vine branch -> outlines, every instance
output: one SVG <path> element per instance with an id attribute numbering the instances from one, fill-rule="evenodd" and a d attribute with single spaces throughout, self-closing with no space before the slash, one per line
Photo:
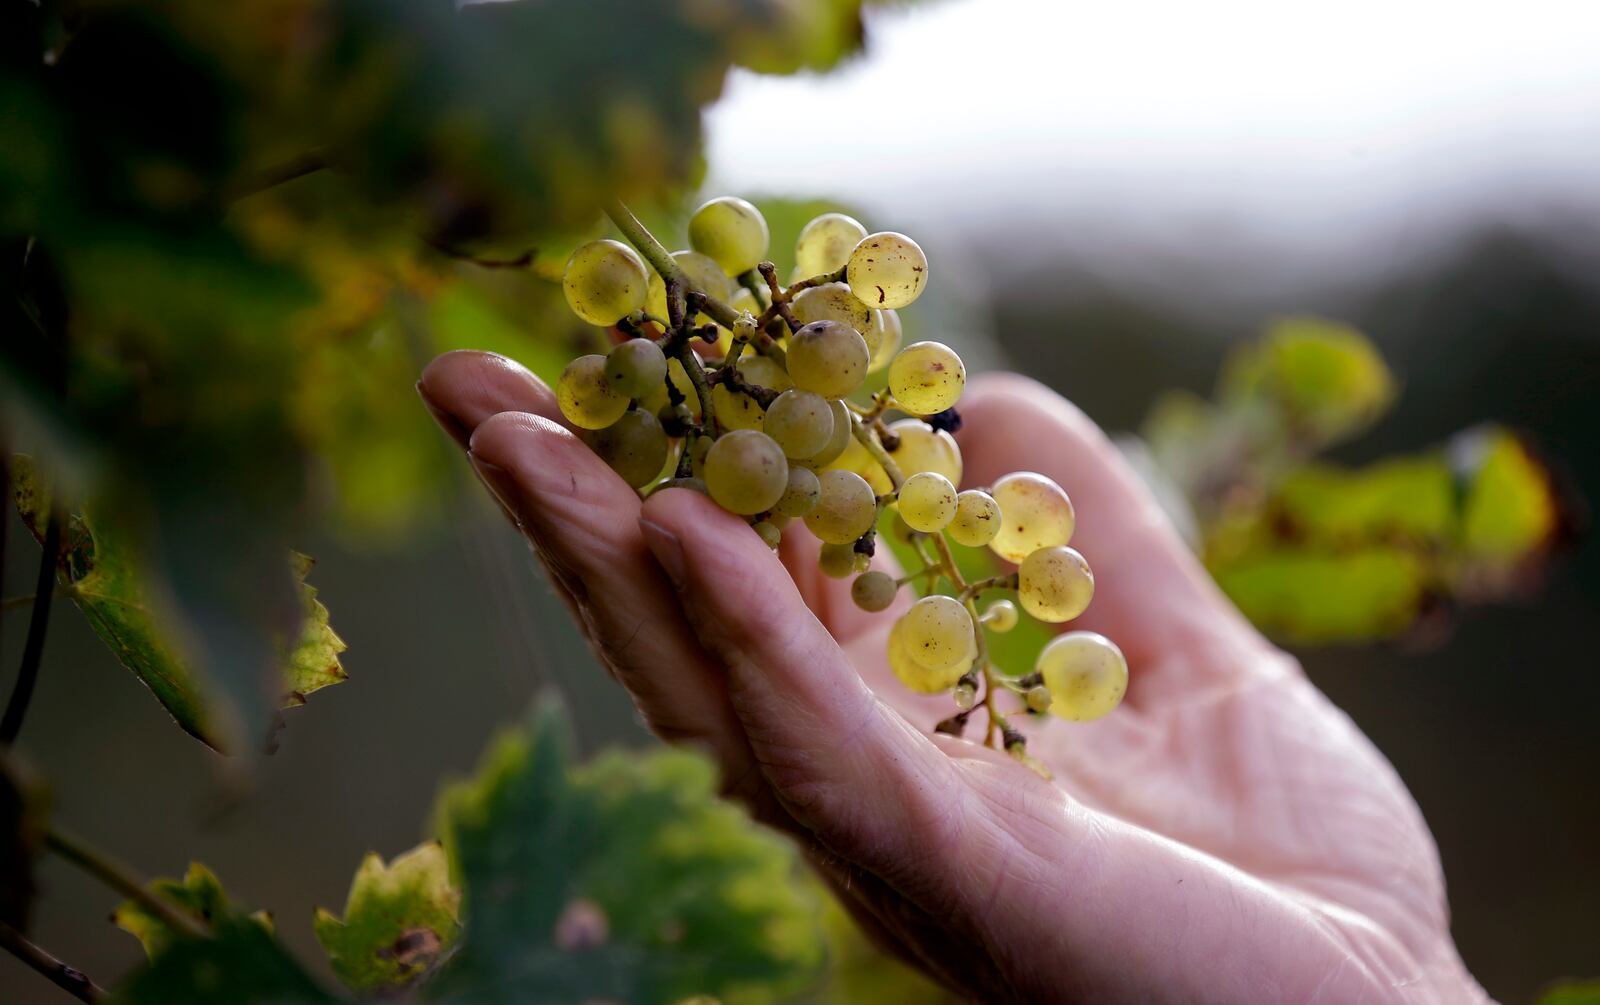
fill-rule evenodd
<path id="1" fill-rule="evenodd" d="M 52 604 L 57 563 L 59 556 L 64 516 L 59 507 L 53 507 L 47 524 L 36 581 L 35 599 L 32 608 L 18 676 L 0 722 L 0 747 L 8 747 L 14 743 L 20 731 L 37 682 Z"/>
<path id="2" fill-rule="evenodd" d="M 45 847 L 98 879 L 113 890 L 134 901 L 174 930 L 189 937 L 204 938 L 209 934 L 207 928 L 191 915 L 180 910 L 168 901 L 153 893 L 132 869 L 73 835 L 53 827 L 46 835 Z"/>
<path id="3" fill-rule="evenodd" d="M 60 988 L 83 1002 L 96 1003 L 106 1000 L 106 991 L 82 972 L 65 963 L 31 941 L 11 926 L 0 921 L 0 946 L 11 954 Z"/>

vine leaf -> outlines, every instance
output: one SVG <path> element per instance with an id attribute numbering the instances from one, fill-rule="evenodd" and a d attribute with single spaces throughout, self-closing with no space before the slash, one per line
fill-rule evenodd
<path id="1" fill-rule="evenodd" d="M 433 1003 L 622 1001 L 664 1004 L 707 993 L 742 1002 L 765 1002 L 791 996 L 814 980 L 823 956 L 813 901 L 796 883 L 793 849 L 714 796 L 714 772 L 704 759 L 684 752 L 612 753 L 582 767 L 571 767 L 559 714 L 547 705 L 532 725 L 503 735 L 486 757 L 475 780 L 446 791 L 437 810 L 441 835 L 462 888 L 466 933 L 459 950 L 426 987 L 424 997 Z"/>
<path id="2" fill-rule="evenodd" d="M 261 924 L 249 919 L 223 918 L 216 924 L 214 937 L 174 941 L 147 965 L 127 978 L 110 997 L 114 1005 L 216 1005 L 219 1001 L 235 1005 L 334 1005 L 338 1001 L 317 985 Z"/>
<path id="3" fill-rule="evenodd" d="M 460 893 L 450 884 L 448 858 L 439 842 L 428 842 L 399 856 L 386 866 L 378 854 L 368 854 L 353 879 L 342 920 L 323 908 L 317 910 L 314 923 L 316 937 L 327 952 L 334 972 L 351 990 L 365 994 L 390 992 L 405 987 L 427 972 L 452 949 L 460 932 L 459 913 Z"/>
<path id="4" fill-rule="evenodd" d="M 1587 980 L 1585 981 L 1565 981 L 1551 987 L 1537 1000 L 1536 1005 L 1600 1005 L 1600 980 Z"/>
<path id="5" fill-rule="evenodd" d="M 270 915 L 263 911 L 246 914 L 234 911 L 219 878 L 201 862 L 191 862 L 183 879 L 158 878 L 148 885 L 151 891 L 183 912 L 209 924 L 223 922 L 255 925 L 270 934 L 274 927 Z M 182 934 L 175 932 L 162 920 L 134 900 L 122 902 L 112 915 L 113 923 L 139 940 L 149 958 L 155 960 L 165 954 L 177 943 L 184 940 Z"/>
<path id="6" fill-rule="evenodd" d="M 222 739 L 214 726 L 204 684 L 190 666 L 135 553 L 123 535 L 99 525 L 86 515 L 72 518 L 60 563 L 59 576 L 69 585 L 68 594 L 119 661 L 145 684 L 183 729 L 214 748 L 223 749 Z M 347 647 L 329 625 L 329 612 L 306 580 L 313 562 L 309 557 L 291 552 L 290 562 L 304 618 L 299 640 L 281 654 L 285 708 L 304 704 L 306 695 L 347 678 L 338 655 Z M 20 515 L 37 537 L 42 533 L 50 492 L 27 457 L 15 457 L 15 497 Z"/>

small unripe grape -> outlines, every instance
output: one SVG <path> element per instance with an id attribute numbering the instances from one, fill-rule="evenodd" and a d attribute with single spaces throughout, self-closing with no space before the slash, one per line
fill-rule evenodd
<path id="1" fill-rule="evenodd" d="M 1048 711 L 1053 701 L 1053 697 L 1048 687 L 1038 685 L 1027 689 L 1024 695 L 1025 702 L 1030 711 L 1038 714 L 1042 714 Z"/>
<path id="2" fill-rule="evenodd" d="M 848 471 L 828 470 L 820 474 L 821 494 L 817 507 L 803 517 L 807 527 L 824 542 L 842 544 L 856 541 L 871 528 L 876 518 L 876 499 L 871 487 L 860 476 Z"/>
<path id="3" fill-rule="evenodd" d="M 957 510 L 957 492 L 947 478 L 935 472 L 924 471 L 912 475 L 904 481 L 899 493 L 898 502 L 900 516 L 912 530 L 929 533 L 941 531 L 950 523 Z"/>
<path id="4" fill-rule="evenodd" d="M 889 431 L 897 440 L 895 447 L 888 451 L 905 478 L 920 471 L 931 471 L 944 475 L 953 485 L 959 485 L 963 474 L 963 465 L 960 450 L 954 438 L 944 430 L 935 430 L 920 419 L 903 419 L 890 424 Z"/>
<path id="5" fill-rule="evenodd" d="M 1001 528 L 989 545 L 996 554 L 1010 562 L 1019 563 L 1035 550 L 1068 544 L 1075 526 L 1075 513 L 1069 497 L 1053 480 L 1034 472 L 1016 472 L 1004 476 L 991 487 L 990 493 L 1000 507 L 1002 515 Z"/>
<path id="6" fill-rule="evenodd" d="M 915 301 L 922 291 L 927 278 L 928 261 L 921 248 L 910 238 L 894 232 L 882 232 L 865 237 L 851 252 L 847 265 L 847 279 L 855 295 L 867 306 L 878 309 L 896 309 L 904 307 Z"/>
<path id="7" fill-rule="evenodd" d="M 1092 632 L 1078 631 L 1058 635 L 1041 650 L 1034 667 L 1053 697 L 1049 712 L 1062 718 L 1077 721 L 1098 719 L 1117 706 L 1125 695 L 1129 677 L 1126 659 L 1119 648 L 1104 636 Z"/>
<path id="8" fill-rule="evenodd" d="M 821 484 L 816 474 L 812 470 L 791 463 L 785 490 L 773 507 L 774 512 L 785 517 L 802 517 L 816 508 L 821 494 Z"/>
<path id="9" fill-rule="evenodd" d="M 949 347 L 937 342 L 923 341 L 912 344 L 899 352 L 889 367 L 888 384 L 897 404 L 913 414 L 929 415 L 944 411 L 957 403 L 965 385 L 965 368 L 959 356 Z"/>
<path id="10" fill-rule="evenodd" d="M 853 218 L 841 213 L 825 213 L 810 220 L 800 232 L 795 245 L 796 272 L 802 279 L 832 273 L 845 266 L 853 249 L 867 234 L 866 228 Z"/>
<path id="11" fill-rule="evenodd" d="M 1018 569 L 1018 597 L 1024 610 L 1041 621 L 1056 623 L 1068 621 L 1082 614 L 1092 600 L 1094 589 L 1093 573 L 1081 554 L 1069 547 L 1057 546 L 1035 550 L 1025 558 Z"/>
<path id="12" fill-rule="evenodd" d="M 957 495 L 955 514 L 947 530 L 952 540 L 965 547 L 980 547 L 991 542 L 1001 528 L 1002 517 L 999 505 L 988 493 L 980 490 L 966 490 Z"/>
<path id="13" fill-rule="evenodd" d="M 1003 634 L 1015 628 L 1019 621 L 1019 616 L 1016 606 L 1010 600 L 1000 599 L 990 604 L 981 616 L 981 620 L 986 627 L 997 633 Z"/>
<path id="14" fill-rule="evenodd" d="M 605 374 L 619 394 L 631 399 L 646 400 L 659 389 L 663 388 L 668 371 L 667 359 L 655 342 L 647 338 L 633 338 L 614 347 L 607 356 Z"/>
<path id="15" fill-rule="evenodd" d="M 932 668 L 919 661 L 915 655 L 920 647 L 915 638 L 917 631 L 908 614 L 896 621 L 890 632 L 887 647 L 888 660 L 892 671 L 904 686 L 911 690 L 923 693 L 938 693 L 954 687 L 971 666 L 971 656 L 956 660 L 950 667 Z"/>
<path id="16" fill-rule="evenodd" d="M 859 574 L 864 573 L 870 570 L 871 557 L 859 551 L 854 551 L 852 559 L 852 572 Z"/>
<path id="17" fill-rule="evenodd" d="M 856 563 L 857 554 L 852 543 L 840 544 L 823 543 L 819 555 L 819 567 L 824 574 L 835 579 L 844 579 L 857 572 Z"/>
<path id="18" fill-rule="evenodd" d="M 615 240 L 603 239 L 586 243 L 574 251 L 566 265 L 563 278 L 563 288 L 569 306 L 582 319 L 592 324 L 610 326 L 644 305 L 648 282 L 648 274 L 644 263 L 633 249 Z"/>
<path id="19" fill-rule="evenodd" d="M 826 447 L 833 435 L 834 415 L 830 400 L 809 391 L 790 389 L 781 393 L 766 410 L 762 430 L 779 443 L 789 458 L 802 459 L 814 456 Z"/>
<path id="20" fill-rule="evenodd" d="M 822 320 L 834 320 L 846 325 L 866 338 L 872 322 L 870 310 L 851 294 L 849 286 L 842 283 L 829 283 L 803 290 L 795 297 L 791 304 L 794 315 L 803 325 Z"/>
<path id="21" fill-rule="evenodd" d="M 708 256 L 692 250 L 681 250 L 671 255 L 684 273 L 690 289 L 699 291 L 719 300 L 727 300 L 731 287 L 731 281 L 716 262 Z M 651 269 L 645 307 L 647 312 L 660 319 L 669 320 L 669 310 L 666 295 L 665 280 Z M 693 319 L 693 324 L 700 325 L 712 323 L 712 319 L 700 312 Z"/>
<path id="22" fill-rule="evenodd" d="M 916 662 L 931 670 L 950 670 L 966 662 L 969 667 L 975 652 L 975 634 L 972 618 L 964 605 L 951 597 L 935 594 L 920 599 L 914 603 L 903 619 L 906 625 L 904 641 L 909 653 Z"/>
<path id="23" fill-rule="evenodd" d="M 893 577 L 881 571 L 874 570 L 864 573 L 856 578 L 852 584 L 851 594 L 853 602 L 861 609 L 870 612 L 878 612 L 887 609 L 894 601 L 898 588 Z"/>
<path id="24" fill-rule="evenodd" d="M 965 682 L 959 682 L 953 692 L 953 698 L 958 709 L 962 711 L 969 711 L 976 705 L 977 695 L 976 689 L 972 684 Z"/>
<path id="25" fill-rule="evenodd" d="M 872 322 L 868 330 L 862 332 L 864 339 L 868 344 L 871 355 L 869 366 L 869 373 L 877 372 L 887 366 L 898 352 L 902 341 L 902 325 L 897 312 L 890 309 L 872 311 Z"/>
<path id="26" fill-rule="evenodd" d="M 641 488 L 660 475 L 665 465 L 668 451 L 668 439 L 655 415 L 640 409 L 628 409 L 614 424 L 599 430 L 583 430 L 580 438 L 632 488 Z"/>
<path id="27" fill-rule="evenodd" d="M 630 397 L 618 392 L 606 375 L 606 357 L 596 354 L 577 357 L 567 365 L 557 383 L 558 405 L 563 415 L 574 425 L 584 429 L 601 429 L 617 421 L 628 408 Z"/>
<path id="28" fill-rule="evenodd" d="M 787 354 L 788 373 L 795 386 L 831 398 L 842 398 L 857 389 L 865 378 L 869 355 L 865 342 L 857 331 L 838 321 L 824 320 L 804 326 L 790 336 Z"/>
<path id="29" fill-rule="evenodd" d="M 839 399 L 832 399 L 830 405 L 833 421 L 829 440 L 824 447 L 805 461 L 806 465 L 816 468 L 821 468 L 833 462 L 843 454 L 849 445 L 854 442 L 851 413 L 845 403 Z"/>
<path id="30" fill-rule="evenodd" d="M 752 525 L 758 535 L 769 548 L 776 550 L 781 545 L 782 535 L 780 528 L 768 521 L 759 521 Z"/>
<path id="31" fill-rule="evenodd" d="M 743 515 L 751 515 L 769 510 L 780 499 L 788 484 L 789 467 L 781 449 L 769 436 L 754 430 L 734 430 L 723 435 L 713 442 L 705 461 L 705 479 L 712 498 L 727 511 Z"/>
<path id="32" fill-rule="evenodd" d="M 697 208 L 689 220 L 688 235 L 692 248 L 714 259 L 727 276 L 736 276 L 753 268 L 766 257 L 769 243 L 768 225 L 759 210 L 749 202 L 736 197 L 725 196 L 710 200 Z"/>

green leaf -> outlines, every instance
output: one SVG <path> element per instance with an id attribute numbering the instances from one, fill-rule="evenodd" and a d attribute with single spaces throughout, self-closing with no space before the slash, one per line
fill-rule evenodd
<path id="1" fill-rule="evenodd" d="M 684 752 L 612 753 L 580 769 L 571 767 L 559 714 L 546 706 L 532 726 L 505 735 L 493 747 L 474 782 L 447 790 L 439 807 L 440 830 L 463 889 L 466 935 L 459 951 L 426 988 L 427 1000 L 440 1003 L 623 1001 L 666 1004 L 694 994 L 714 994 L 733 1005 L 776 1001 L 806 986 L 822 961 L 813 902 L 797 884 L 793 849 L 714 796 L 714 773 L 705 759 Z"/>
<path id="2" fill-rule="evenodd" d="M 48 798 L 46 791 L 16 759 L 13 754 L 0 752 L 0 922 L 20 930 L 27 930 L 33 900 L 37 892 L 33 871 L 34 862 L 43 844 L 47 828 Z"/>
<path id="3" fill-rule="evenodd" d="M 1531 456 L 1517 437 L 1502 429 L 1489 427 L 1457 437 L 1450 450 L 1465 484 L 1465 499 L 1461 521 L 1461 546 L 1471 557 L 1515 564 L 1546 546 L 1558 524 L 1560 510 L 1547 470 Z"/>
<path id="4" fill-rule="evenodd" d="M 213 938 L 180 940 L 169 944 L 157 957 L 124 980 L 109 998 L 114 1005 L 236 1005 L 334 1005 L 338 1001 L 318 986 L 263 926 L 251 920 L 225 919 L 218 924 Z"/>
<path id="5" fill-rule="evenodd" d="M 358 993 L 382 993 L 405 987 L 429 970 L 451 950 L 460 932 L 458 917 L 460 894 L 450 883 L 448 860 L 441 845 L 430 841 L 394 859 L 387 867 L 375 852 L 364 859 L 352 883 L 342 920 L 320 907 L 315 916 L 315 934 L 327 952 L 334 971 L 347 986 Z"/>
<path id="6" fill-rule="evenodd" d="M 1271 324 L 1260 341 L 1237 351 L 1224 369 L 1219 396 L 1225 400 L 1262 399 L 1280 409 L 1293 430 L 1318 445 L 1330 444 L 1361 431 L 1390 407 L 1396 392 L 1393 377 L 1375 346 L 1364 335 L 1349 326 L 1315 317 L 1284 318 Z"/>
<path id="7" fill-rule="evenodd" d="M 1600 1005 L 1600 980 L 1563 982 L 1551 987 L 1537 1000 L 1536 1005 Z"/>
<path id="8" fill-rule="evenodd" d="M 1336 553 L 1305 552 L 1288 548 L 1246 555 L 1226 563 L 1213 563 L 1210 568 L 1219 585 L 1255 624 L 1276 635 L 1312 643 L 1393 635 L 1409 626 L 1420 612 L 1432 579 L 1424 557 L 1402 548 L 1373 545 Z"/>
<path id="9" fill-rule="evenodd" d="M 181 911 L 209 924 L 224 922 L 255 925 L 270 933 L 273 929 L 271 918 L 264 911 L 247 914 L 234 911 L 219 878 L 201 862 L 191 862 L 183 879 L 158 878 L 149 884 L 149 889 Z M 182 933 L 175 932 L 160 918 L 134 900 L 122 902 L 112 915 L 113 923 L 139 940 L 150 959 L 155 960 L 185 938 Z"/>

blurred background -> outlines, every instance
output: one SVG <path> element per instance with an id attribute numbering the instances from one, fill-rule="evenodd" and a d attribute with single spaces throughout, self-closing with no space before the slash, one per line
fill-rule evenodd
<path id="1" fill-rule="evenodd" d="M 1428 2 L 1340 4 L 1335 10 L 1265 2 L 1070 4 L 1020 0 L 950 0 L 867 12 L 865 50 L 830 73 L 768 77 L 737 69 L 706 116 L 707 193 L 837 199 L 872 228 L 909 232 L 927 249 L 938 292 L 905 313 L 907 336 L 951 340 L 976 368 L 1014 367 L 1060 390 L 1111 431 L 1138 430 L 1154 401 L 1173 388 L 1210 395 L 1225 356 L 1281 314 L 1314 314 L 1350 323 L 1374 340 L 1400 381 L 1396 407 L 1333 457 L 1351 464 L 1437 446 L 1459 430 L 1489 420 L 1523 432 L 1575 495 L 1600 499 L 1600 7 L 1578 1 L 1534 0 L 1509 8 Z M 408 462 L 427 519 L 354 518 L 373 533 L 314 527 L 295 545 L 318 557 L 312 578 L 346 643 L 350 681 L 289 712 L 278 745 L 239 794 L 68 607 L 58 611 L 22 748 L 51 780 L 56 817 L 152 873 L 177 874 L 191 857 L 207 861 L 241 902 L 271 907 L 287 944 L 312 959 L 311 908 L 342 905 L 352 870 L 368 849 L 391 856 L 420 840 L 439 780 L 469 772 L 489 735 L 548 688 L 571 705 L 583 747 L 648 743 L 629 703 L 593 664 L 521 543 L 486 504 L 419 408 L 391 419 L 428 459 Z M 1600 551 L 1591 535 L 1562 547 L 1512 602 L 1466 610 L 1447 631 L 1370 643 L 1294 647 L 1317 684 L 1371 736 L 1412 789 L 1441 847 L 1461 954 L 1496 999 L 1526 1003 L 1553 977 L 1600 975 L 1600 678 L 1593 637 L 1600 611 Z M 44 862 L 35 927 L 39 940 L 92 973 L 119 974 L 140 960 L 138 944 L 100 921 L 113 905 L 102 889 L 55 861 Z M 3 596 L 31 593 L 35 551 L 18 543 L 7 554 Z M 37 979 L 0 957 L 0 1001 L 44 1001 Z M 23 620 L 8 615 L 1 663 L 16 665 Z M 794 124 L 782 143 L 767 139 L 775 115 Z"/>

